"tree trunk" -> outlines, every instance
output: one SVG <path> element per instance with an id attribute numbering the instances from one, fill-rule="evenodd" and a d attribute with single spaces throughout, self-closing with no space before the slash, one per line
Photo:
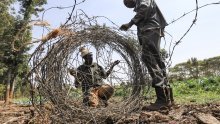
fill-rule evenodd
<path id="1" fill-rule="evenodd" d="M 10 100 L 10 88 L 11 74 L 11 69 L 9 69 L 8 72 L 8 77 L 6 82 L 6 86 L 5 97 L 5 104 L 9 104 Z"/>
<path id="2" fill-rule="evenodd" d="M 12 80 L 10 82 L 10 88 L 9 95 L 10 99 L 13 99 L 14 93 L 14 89 L 15 81 L 15 77 L 11 78 Z"/>

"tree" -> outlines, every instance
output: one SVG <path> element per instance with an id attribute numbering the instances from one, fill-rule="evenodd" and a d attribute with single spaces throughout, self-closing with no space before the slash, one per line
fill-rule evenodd
<path id="1" fill-rule="evenodd" d="M 9 53 L 9 44 L 6 39 L 6 37 L 8 37 L 12 35 L 11 33 L 8 33 L 10 28 L 11 28 L 14 22 L 14 20 L 13 16 L 10 15 L 9 10 L 9 5 L 13 3 L 14 2 L 9 0 L 9 1 L 4 0 L 0 2 L 1 13 L 0 14 L 1 19 L 0 20 L 0 59 L 0 68 L 1 66 L 0 73 L 1 81 L 0 83 L 7 82 L 7 78 L 6 77 L 6 73 L 8 73 L 7 58 L 10 56 L 7 56 L 7 53 Z M 10 89 L 10 82 L 9 84 L 7 83 L 6 85 L 6 89 Z M 9 92 L 6 92 L 6 98 L 10 97 L 9 96 Z M 7 100 L 6 102 L 8 102 Z M 8 78 L 9 80 L 9 77 Z"/>
<path id="2" fill-rule="evenodd" d="M 215 57 L 199 61 L 197 58 L 192 58 L 190 59 L 186 62 L 175 65 L 174 67 L 169 69 L 171 73 L 171 77 L 176 79 L 177 80 L 181 79 L 178 77 L 180 76 L 184 77 L 182 76 L 186 75 L 185 78 L 185 79 L 192 78 L 198 79 L 198 78 L 203 76 L 206 77 L 215 76 L 219 76 L 220 74 L 220 65 L 219 67 L 220 61 L 220 56 L 216 56 L 218 57 Z"/>
<path id="3" fill-rule="evenodd" d="M 199 76 L 199 63 L 197 59 L 198 58 L 193 57 L 189 59 L 186 63 L 186 68 L 188 69 L 189 73 L 189 77 L 194 78 L 196 78 L 196 80 Z"/>
<path id="4" fill-rule="evenodd" d="M 45 4 L 46 4 L 46 0 L 17 0 L 21 5 L 21 9 L 19 10 L 19 14 L 15 15 L 11 14 L 9 11 L 9 7 L 15 0 L 5 0 L 0 2 L 0 5 L 2 9 L 1 17 L 0 34 L 0 42 L 1 40 L 0 49 L 0 58 L 1 56 L 0 66 L 5 67 L 4 71 L 1 68 L 0 72 L 2 72 L 3 77 L 2 81 L 6 82 L 6 84 L 5 103 L 8 104 L 10 100 L 13 96 L 15 82 L 17 77 L 18 76 L 26 71 L 28 65 L 27 64 L 27 57 L 28 59 L 27 51 L 31 48 L 25 44 L 29 43 L 31 40 L 31 27 L 27 24 L 30 22 L 32 14 L 33 15 L 37 15 L 38 11 L 40 10 L 36 8 L 41 6 Z"/>

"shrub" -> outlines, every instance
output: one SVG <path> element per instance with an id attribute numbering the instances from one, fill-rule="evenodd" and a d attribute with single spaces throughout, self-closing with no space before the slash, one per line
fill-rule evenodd
<path id="1" fill-rule="evenodd" d="M 194 93 L 196 94 L 207 91 L 220 93 L 220 77 L 211 77 L 207 78 L 203 77 L 205 78 L 195 79 L 191 79 L 183 81 L 175 82 L 172 84 L 176 92 L 180 94 L 187 94 Z"/>
<path id="2" fill-rule="evenodd" d="M 3 97 L 4 95 L 5 89 L 5 85 L 1 84 L 0 85 L 0 97 Z"/>

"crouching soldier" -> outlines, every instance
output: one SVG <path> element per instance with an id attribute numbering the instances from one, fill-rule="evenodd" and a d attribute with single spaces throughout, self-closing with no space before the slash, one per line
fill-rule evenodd
<path id="1" fill-rule="evenodd" d="M 83 47 L 81 49 L 80 47 L 81 56 L 84 60 L 84 63 L 77 68 L 77 70 L 71 69 L 69 69 L 70 74 L 74 76 L 75 78 L 75 87 L 77 88 L 81 85 L 82 90 L 83 94 L 83 104 L 87 106 L 92 106 L 94 107 L 98 105 L 99 100 L 103 101 L 106 107 L 108 104 L 107 102 L 109 98 L 113 95 L 114 91 L 113 87 L 107 84 L 104 84 L 103 79 L 105 79 L 109 76 L 113 69 L 115 65 L 119 64 L 120 61 L 118 60 L 115 61 L 107 72 L 101 66 L 96 63 L 93 62 L 93 57 L 92 52 L 89 52 L 89 50 L 87 48 Z"/>

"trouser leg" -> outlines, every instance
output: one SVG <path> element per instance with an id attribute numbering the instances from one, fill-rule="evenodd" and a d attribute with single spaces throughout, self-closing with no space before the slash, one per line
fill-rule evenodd
<path id="1" fill-rule="evenodd" d="M 172 102 L 173 100 L 172 90 L 169 86 L 166 73 L 166 68 L 165 64 L 162 59 L 160 53 L 160 35 L 159 30 L 154 30 L 156 31 L 148 31 L 142 32 L 142 36 L 140 37 L 139 35 L 139 39 L 141 39 L 142 47 L 142 59 L 148 69 L 148 71 L 152 78 L 152 85 L 155 89 L 156 94 L 157 98 L 155 103 L 151 105 L 146 107 L 147 110 L 158 110 L 162 108 L 163 107 L 167 107 L 172 98 Z"/>
<path id="2" fill-rule="evenodd" d="M 83 104 L 86 106 L 90 106 L 89 103 L 89 94 L 90 96 L 89 92 L 89 88 L 87 87 L 82 87 L 83 97 Z"/>
<path id="3" fill-rule="evenodd" d="M 151 74 L 152 80 L 152 85 L 153 87 L 158 86 L 163 86 L 164 84 L 163 85 L 164 80 L 166 77 L 165 69 L 165 65 L 161 58 L 160 53 L 160 47 L 159 49 L 160 43 L 160 34 L 159 30 L 160 29 L 151 31 L 153 30 L 146 31 L 141 33 L 141 37 L 139 34 L 139 39 L 141 39 L 142 45 L 142 59 L 146 66 L 147 66 L 150 76 Z"/>

